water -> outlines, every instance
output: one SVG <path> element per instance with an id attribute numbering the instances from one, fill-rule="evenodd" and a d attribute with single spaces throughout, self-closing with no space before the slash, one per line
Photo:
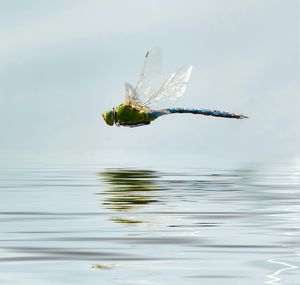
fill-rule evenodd
<path id="1" fill-rule="evenodd" d="M 120 168 L 95 165 L 45 165 L 2 165 L 0 171 L 0 284 L 52 284 L 99 284 L 103 285 L 124 284 L 132 285 L 231 284 L 241 285 L 260 284 L 300 284 L 300 166 L 293 163 L 276 166 L 243 165 L 227 167 L 201 167 L 189 169 L 153 168 Z"/>

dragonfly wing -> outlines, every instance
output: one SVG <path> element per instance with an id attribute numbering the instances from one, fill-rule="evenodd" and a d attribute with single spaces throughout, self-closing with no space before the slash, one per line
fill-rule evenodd
<path id="1" fill-rule="evenodd" d="M 138 100 L 137 95 L 135 90 L 132 86 L 132 85 L 126 82 L 125 85 L 125 89 L 126 93 L 125 98 L 125 103 L 138 102 Z"/>
<path id="2" fill-rule="evenodd" d="M 178 98 L 182 96 L 185 91 L 192 71 L 192 65 L 188 65 L 183 67 L 179 70 L 171 75 L 166 82 L 162 85 L 160 89 L 153 94 L 146 100 L 142 103 L 142 105 L 152 107 L 167 101 L 171 104 L 175 102 Z"/>
<path id="3" fill-rule="evenodd" d="M 158 46 L 146 52 L 144 63 L 138 80 L 135 88 L 136 94 L 135 99 L 137 100 L 137 104 L 138 103 L 144 102 L 143 101 L 157 90 L 155 82 L 161 73 L 161 60 L 162 62 L 161 50 Z"/>

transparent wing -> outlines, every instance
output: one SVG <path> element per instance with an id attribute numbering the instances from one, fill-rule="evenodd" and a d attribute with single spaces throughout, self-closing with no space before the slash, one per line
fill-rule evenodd
<path id="1" fill-rule="evenodd" d="M 144 63 L 141 71 L 135 88 L 127 88 L 128 84 L 126 84 L 126 100 L 130 100 L 130 102 L 141 103 L 155 91 L 157 86 L 156 82 L 159 77 L 161 73 L 161 62 L 162 58 L 161 54 L 161 50 L 158 46 L 146 52 Z"/>
<path id="2" fill-rule="evenodd" d="M 187 85 L 188 82 L 192 72 L 192 65 L 187 65 L 189 66 L 185 66 L 176 72 L 172 74 L 171 75 L 166 82 L 162 85 L 160 89 L 154 93 L 147 99 L 141 104 L 152 108 L 159 104 L 160 105 L 164 102 L 168 102 L 170 106 L 171 105 L 180 97 L 182 96 L 186 89 Z"/>
<path id="3" fill-rule="evenodd" d="M 125 97 L 125 102 L 127 103 L 134 102 L 138 102 L 138 100 L 135 89 L 132 86 L 132 85 L 126 82 L 125 85 L 125 90 L 126 94 Z"/>

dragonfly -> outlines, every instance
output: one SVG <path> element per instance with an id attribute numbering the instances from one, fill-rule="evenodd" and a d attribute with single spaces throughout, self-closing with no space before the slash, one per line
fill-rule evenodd
<path id="1" fill-rule="evenodd" d="M 143 66 L 140 73 L 138 80 L 134 88 L 130 83 L 125 83 L 125 102 L 114 108 L 102 114 L 104 121 L 110 126 L 117 125 L 115 126 L 136 127 L 148 125 L 153 121 L 162 116 L 172 114 L 196 114 L 215 117 L 242 119 L 248 118 L 247 116 L 240 114 L 222 111 L 205 109 L 181 108 L 170 107 L 168 108 L 158 108 L 162 103 L 171 105 L 184 94 L 193 69 L 192 65 L 187 65 L 181 68 L 176 72 L 172 73 L 169 77 L 159 88 L 155 88 L 155 79 L 160 75 L 161 65 L 161 52 L 160 48 L 156 47 L 146 52 Z"/>

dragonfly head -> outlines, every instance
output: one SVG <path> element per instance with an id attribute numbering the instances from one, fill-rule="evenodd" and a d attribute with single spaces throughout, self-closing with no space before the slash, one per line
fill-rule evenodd
<path id="1" fill-rule="evenodd" d="M 102 114 L 102 116 L 105 121 L 108 125 L 113 126 L 115 122 L 115 112 L 114 107 L 113 109 L 109 111 Z"/>

